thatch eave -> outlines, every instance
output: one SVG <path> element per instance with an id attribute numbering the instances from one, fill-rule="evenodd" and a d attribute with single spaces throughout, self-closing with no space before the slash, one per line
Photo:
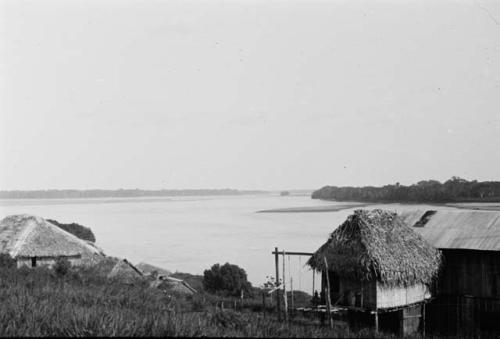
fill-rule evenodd
<path id="1" fill-rule="evenodd" d="M 325 271 L 324 257 L 328 263 L 328 269 L 336 272 L 345 279 L 360 281 L 378 281 L 387 285 L 407 286 L 419 283 L 430 284 L 438 272 L 441 260 L 441 253 L 431 246 L 419 235 L 410 228 L 393 212 L 378 210 L 369 211 L 363 210 L 357 210 L 350 217 L 331 234 L 327 242 L 321 246 L 306 263 L 316 271 Z"/>

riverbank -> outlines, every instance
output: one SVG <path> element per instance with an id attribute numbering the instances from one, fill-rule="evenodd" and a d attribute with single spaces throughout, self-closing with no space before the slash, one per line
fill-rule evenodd
<path id="1" fill-rule="evenodd" d="M 442 204 L 442 206 L 454 207 L 455 208 L 459 209 L 480 210 L 500 211 L 500 203 L 448 203 L 446 204 Z"/>

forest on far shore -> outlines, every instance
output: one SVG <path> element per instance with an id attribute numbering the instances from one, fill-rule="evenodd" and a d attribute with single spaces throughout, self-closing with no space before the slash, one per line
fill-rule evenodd
<path id="1" fill-rule="evenodd" d="M 380 187 L 367 186 L 363 187 L 348 187 L 326 186 L 312 193 L 312 199 L 318 199 L 344 201 L 383 202 L 430 202 L 434 203 L 457 202 L 500 202 L 500 181 L 487 181 L 479 182 L 476 180 L 471 181 L 455 176 L 443 183 L 436 180 L 426 180 L 407 186 L 398 183 L 391 185 L 387 185 Z"/>
<path id="2" fill-rule="evenodd" d="M 0 199 L 58 199 L 81 198 L 115 198 L 138 197 L 156 197 L 187 196 L 232 195 L 255 194 L 267 193 L 263 191 L 257 191 L 230 189 L 168 189 L 154 190 L 132 189 L 105 190 L 101 189 L 92 189 L 86 190 L 68 189 L 56 190 L 58 189 L 44 190 L 24 190 L 0 191 Z"/>

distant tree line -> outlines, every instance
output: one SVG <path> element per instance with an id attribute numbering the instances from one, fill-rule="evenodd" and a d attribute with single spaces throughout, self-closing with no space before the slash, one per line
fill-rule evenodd
<path id="1" fill-rule="evenodd" d="M 56 199 L 75 198 L 111 198 L 134 197 L 151 197 L 174 196 L 188 196 L 221 195 L 234 195 L 251 194 L 266 193 L 263 191 L 242 191 L 234 189 L 172 189 L 152 190 L 130 189 L 106 190 L 97 189 L 85 190 L 63 189 L 65 190 L 36 190 L 24 191 L 18 190 L 4 191 L 0 191 L 0 199 L 48 199 L 52 198 Z"/>
<path id="2" fill-rule="evenodd" d="M 477 201 L 486 202 L 496 202 L 500 201 L 500 182 L 496 181 L 492 181 L 478 182 L 477 180 L 469 181 L 455 176 L 443 183 L 436 180 L 431 180 L 421 181 L 415 184 L 408 186 L 401 185 L 397 183 L 393 185 L 387 185 L 380 187 L 367 186 L 363 187 L 348 187 L 326 186 L 312 193 L 312 199 L 320 199 L 342 201 L 384 202 L 473 202 Z"/>

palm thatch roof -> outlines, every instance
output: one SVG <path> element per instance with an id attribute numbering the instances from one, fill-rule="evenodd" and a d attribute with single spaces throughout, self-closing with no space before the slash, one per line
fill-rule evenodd
<path id="1" fill-rule="evenodd" d="M 156 271 L 158 275 L 167 276 L 173 275 L 172 274 L 172 272 L 160 267 L 152 265 L 147 263 L 142 262 L 138 264 L 137 263 L 136 268 L 139 269 L 143 274 L 147 275 L 151 274 Z"/>
<path id="2" fill-rule="evenodd" d="M 171 277 L 162 276 L 157 279 L 151 282 L 150 287 L 157 288 L 166 292 L 172 292 L 180 294 L 191 295 L 197 293 L 197 290 L 192 287 L 186 282 L 180 279 L 175 278 Z"/>
<path id="3" fill-rule="evenodd" d="M 133 283 L 143 278 L 143 274 L 134 266 L 130 262 L 125 259 L 122 259 L 117 262 L 110 272 L 107 277 L 111 279 L 115 279 L 127 283 Z"/>
<path id="4" fill-rule="evenodd" d="M 80 256 L 84 259 L 103 255 L 102 250 L 48 222 L 40 217 L 32 215 L 23 214 L 9 216 L 0 221 L 0 253 L 7 253 L 14 258 L 19 257 L 51 257 L 74 256 Z"/>
<path id="5" fill-rule="evenodd" d="M 418 283 L 428 284 L 436 275 L 439 269 L 441 261 L 441 255 L 439 251 L 430 245 L 418 234 L 408 227 L 396 213 L 377 209 L 372 211 L 362 210 L 357 210 L 341 225 L 331 234 L 327 242 L 319 248 L 309 260 L 307 264 L 316 270 L 320 271 L 325 269 L 324 259 L 326 256 L 329 270 L 333 270 L 343 278 L 364 281 L 378 281 L 388 285 L 408 286 Z"/>

